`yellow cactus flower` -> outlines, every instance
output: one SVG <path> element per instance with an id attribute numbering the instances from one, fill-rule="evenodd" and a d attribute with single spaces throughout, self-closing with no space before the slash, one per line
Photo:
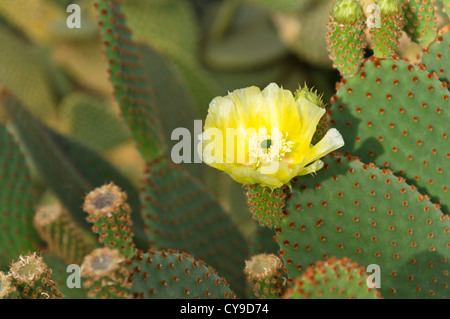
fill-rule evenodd
<path id="1" fill-rule="evenodd" d="M 326 111 L 300 94 L 295 99 L 293 93 L 283 89 L 273 83 L 261 91 L 258 87 L 252 87 L 236 90 L 223 97 L 217 97 L 210 103 L 203 133 L 199 137 L 200 141 L 198 149 L 199 154 L 203 161 L 211 166 L 227 173 L 236 181 L 243 184 L 258 184 L 266 186 L 272 189 L 286 185 L 290 185 L 290 181 L 293 177 L 313 173 L 323 167 L 323 163 L 320 158 L 344 145 L 342 135 L 332 127 L 316 145 L 311 145 L 311 141 L 316 130 L 317 124 Z"/>

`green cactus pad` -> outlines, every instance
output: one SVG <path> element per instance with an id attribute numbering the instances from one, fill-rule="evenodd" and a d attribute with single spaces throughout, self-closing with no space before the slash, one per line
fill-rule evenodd
<path id="1" fill-rule="evenodd" d="M 94 1 L 97 9 L 99 25 L 101 29 L 101 38 L 108 63 L 110 78 L 114 91 L 115 97 L 121 108 L 122 114 L 126 124 L 129 128 L 139 150 L 146 161 L 150 161 L 164 154 L 165 146 L 163 136 L 161 132 L 161 125 L 159 121 L 157 108 L 155 107 L 151 84 L 143 69 L 141 57 L 138 49 L 131 39 L 131 30 L 126 26 L 125 16 L 121 11 L 117 0 Z"/>
<path id="2" fill-rule="evenodd" d="M 283 293 L 286 287 L 287 279 L 284 275 L 283 265 L 280 259 L 273 254 L 260 254 L 258 255 L 254 255 L 251 259 L 246 261 L 245 272 L 247 276 L 247 280 L 250 284 L 253 292 L 256 297 L 260 299 L 279 299 Z"/>
<path id="3" fill-rule="evenodd" d="M 246 189 L 246 195 L 250 213 L 251 213 L 254 220 L 258 222 L 260 226 L 265 226 L 270 228 L 277 227 L 280 221 L 283 217 L 283 209 L 285 202 L 286 195 L 288 191 L 288 187 L 277 188 L 272 191 L 268 187 L 255 184 L 245 185 Z"/>
<path id="4" fill-rule="evenodd" d="M 131 230 L 131 212 L 130 207 L 127 202 L 127 195 L 118 187 L 112 183 L 97 188 L 89 193 L 85 198 L 83 209 L 88 215 L 87 220 L 93 224 L 92 230 L 99 235 L 99 241 L 107 247 L 111 249 L 117 249 L 122 257 L 129 259 L 135 255 L 135 248 L 133 240 L 134 235 Z"/>
<path id="5" fill-rule="evenodd" d="M 450 69 L 448 61 L 450 61 L 450 29 L 445 32 L 437 37 L 434 42 L 432 42 L 430 46 L 424 50 L 424 53 L 422 58 L 422 62 L 425 68 L 431 72 L 436 72 L 441 80 L 447 82 L 447 86 L 450 86 Z"/>
<path id="6" fill-rule="evenodd" d="M 18 132 L 22 143 L 27 149 L 29 155 L 41 175 L 45 180 L 47 185 L 58 197 L 71 214 L 75 222 L 89 230 L 90 226 L 85 218 L 86 214 L 81 210 L 84 196 L 95 187 L 113 181 L 127 192 L 132 210 L 132 217 L 135 227 L 133 227 L 138 245 L 141 249 L 147 247 L 148 241 L 144 232 L 140 211 L 140 206 L 138 192 L 115 168 L 90 149 L 55 132 L 46 127 L 32 116 L 17 99 L 5 88 L 0 88 L 0 99 L 3 103 L 10 118 Z"/>
<path id="7" fill-rule="evenodd" d="M 129 281 L 132 272 L 125 267 L 125 260 L 122 253 L 121 253 L 116 249 L 106 247 L 102 248 L 96 249 L 84 258 L 81 268 L 81 275 L 83 278 L 83 288 L 87 290 L 88 297 L 95 299 L 130 299 L 132 296 L 130 291 L 131 285 Z"/>
<path id="8" fill-rule="evenodd" d="M 44 253 L 43 255 L 44 261 L 52 271 L 52 276 L 56 283 L 59 289 L 62 293 L 64 295 L 64 299 L 88 299 L 87 292 L 82 286 L 82 279 L 80 279 L 80 287 L 68 288 L 68 282 L 72 283 L 76 280 L 73 278 L 78 276 L 72 269 L 72 272 L 68 272 L 68 267 L 70 264 L 66 262 L 59 257 L 53 254 L 49 253 Z M 71 278 L 68 276 L 75 276 Z M 79 265 L 81 266 L 81 262 Z"/>
<path id="9" fill-rule="evenodd" d="M 21 252 L 25 253 L 31 250 L 35 250 L 37 246 L 37 234 L 33 227 L 33 199 L 31 191 L 31 182 L 29 172 L 22 154 L 12 135 L 8 132 L 4 126 L 0 122 L 0 195 L 1 193 L 0 208 L 1 215 L 0 222 L 0 265 L 6 265 Z M 1 95 L 6 93 L 0 92 Z"/>
<path id="10" fill-rule="evenodd" d="M 441 205 L 443 212 L 449 213 L 448 190 L 448 172 L 450 157 L 448 150 L 448 129 L 450 103 L 448 88 L 430 73 L 409 63 L 397 59 L 391 60 L 381 60 L 371 59 L 357 75 L 340 83 L 332 107 L 332 122 L 345 138 L 346 144 L 343 149 L 367 162 L 372 162 L 381 167 L 388 167 L 398 174 L 407 178 L 409 184 L 418 186 L 420 191 L 430 195 L 432 200 Z"/>
<path id="11" fill-rule="evenodd" d="M 251 240 L 251 244 L 250 249 L 251 255 L 261 254 L 266 253 L 266 254 L 273 253 L 277 253 L 279 246 L 274 240 L 275 233 L 274 230 L 258 224 L 255 230 L 252 235 Z"/>
<path id="12" fill-rule="evenodd" d="M 65 131 L 72 137 L 78 141 L 96 150 L 102 151 L 109 150 L 122 143 L 128 140 L 129 134 L 126 128 L 117 116 L 113 114 L 106 104 L 101 100 L 87 94 L 79 92 L 75 92 L 66 96 L 59 107 L 61 114 L 61 119 L 65 127 Z"/>
<path id="13" fill-rule="evenodd" d="M 412 40 L 422 45 L 427 45 L 437 36 L 437 29 L 434 18 L 434 0 L 405 0 L 403 5 L 404 9 L 404 17 L 406 21 L 405 32 L 410 36 Z"/>
<path id="14" fill-rule="evenodd" d="M 0 42 L 5 44 L 0 52 L 0 59 L 2 67 L 0 69 L 0 82 L 7 87 L 17 95 L 22 97 L 32 113 L 42 120 L 49 121 L 54 119 L 55 111 L 55 99 L 49 79 L 44 66 L 45 64 L 37 53 L 36 48 L 17 36 L 2 25 L 0 25 Z M 8 4 L 2 1 L 2 5 Z"/>
<path id="15" fill-rule="evenodd" d="M 403 14 L 401 5 L 398 2 L 398 0 L 385 0 L 378 3 L 380 7 L 380 23 L 379 27 L 374 27 L 369 29 L 372 36 L 372 48 L 376 57 L 390 57 L 395 54 L 395 48 L 397 47 L 400 35 L 403 28 L 403 20 L 402 18 Z"/>
<path id="16" fill-rule="evenodd" d="M 133 36 L 135 40 L 142 41 L 155 49 L 174 64 L 182 76 L 189 92 L 193 99 L 197 108 L 202 111 L 206 111 L 207 106 L 212 99 L 220 93 L 218 86 L 215 79 L 199 60 L 198 55 L 198 46 L 200 39 L 199 29 L 196 23 L 196 14 L 193 7 L 189 1 L 166 1 L 164 2 L 140 0 L 126 0 L 121 2 L 120 6 L 127 17 L 127 24 L 133 31 Z"/>
<path id="17" fill-rule="evenodd" d="M 168 159 L 163 158 L 148 164 L 140 191 L 142 206 L 141 210 L 146 226 L 147 232 L 153 247 L 167 249 L 178 249 L 194 255 L 198 258 L 205 260 L 227 279 L 236 293 L 243 294 L 244 290 L 243 268 L 248 252 L 248 245 L 241 234 L 238 228 L 216 200 L 201 183 L 180 167 L 172 164 Z"/>
<path id="18" fill-rule="evenodd" d="M 0 272 L 0 299 L 7 299 L 11 298 L 14 291 L 14 288 L 10 279 L 8 275 L 1 271 Z"/>
<path id="19" fill-rule="evenodd" d="M 407 184 L 403 178 L 393 175 L 389 170 L 362 163 L 358 159 L 344 156 L 329 156 L 324 159 L 325 167 L 315 176 L 308 176 L 300 178 L 298 184 L 293 186 L 293 197 L 287 201 L 286 208 L 288 214 L 276 230 L 281 254 L 291 279 L 298 277 L 318 260 L 326 260 L 331 257 L 342 258 L 346 257 L 366 268 L 371 264 L 379 265 L 381 273 L 381 297 L 386 298 L 442 298 L 448 296 L 449 239 L 450 223 L 449 218 L 414 187 Z"/>
<path id="20" fill-rule="evenodd" d="M 342 76 L 351 76 L 358 71 L 363 55 L 365 34 L 364 33 L 364 18 L 362 10 L 359 4 L 356 0 L 341 0 L 334 7 L 328 23 L 327 41 L 328 45 L 329 57 L 333 62 L 333 66 L 339 70 Z"/>
<path id="21" fill-rule="evenodd" d="M 306 9 L 312 5 L 316 1 L 308 0 L 279 0 L 275 1 L 271 0 L 246 0 L 249 2 L 258 4 L 271 11 L 280 12 L 291 14 L 294 14 Z"/>
<path id="22" fill-rule="evenodd" d="M 202 260 L 197 260 L 191 255 L 171 250 L 161 251 L 151 250 L 146 253 L 138 253 L 134 260 L 127 262 L 128 268 L 133 271 L 131 278 L 133 285 L 131 289 L 134 298 L 139 299 L 147 298 L 166 299 L 180 298 L 181 299 L 192 299 L 196 298 L 205 299 L 209 298 L 222 299 L 234 298 L 234 293 L 230 290 L 229 285 L 224 278 L 219 276 L 214 269 L 208 266 Z"/>
<path id="23" fill-rule="evenodd" d="M 306 299 L 310 298 L 325 299 L 379 299 L 379 292 L 374 288 L 368 288 L 366 284 L 366 279 L 367 275 L 364 267 L 347 259 L 349 258 L 337 259 L 333 257 L 324 262 L 320 261 L 310 267 L 299 277 L 297 277 L 292 288 L 287 291 L 283 298 L 288 299 Z"/>
<path id="24" fill-rule="evenodd" d="M 76 225 L 67 211 L 58 204 L 53 204 L 38 209 L 34 217 L 34 225 L 39 234 L 40 238 L 47 243 L 47 251 L 56 255 L 69 264 L 80 264 L 85 256 L 96 247 L 96 243 L 91 233 L 83 230 Z"/>

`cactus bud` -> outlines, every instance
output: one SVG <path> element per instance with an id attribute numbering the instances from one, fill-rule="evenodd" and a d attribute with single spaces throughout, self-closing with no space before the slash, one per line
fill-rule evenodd
<path id="1" fill-rule="evenodd" d="M 313 90 L 313 88 L 307 88 L 309 87 L 305 84 L 303 89 L 300 85 L 300 87 L 295 93 L 295 98 L 296 102 L 299 98 L 303 98 L 322 108 L 326 107 L 323 101 L 323 94 L 318 94 L 317 90 Z"/>
<path id="2" fill-rule="evenodd" d="M 10 268 L 9 276 L 10 276 L 21 293 L 21 296 L 25 299 L 60 299 L 64 296 L 57 288 L 55 283 L 52 278 L 51 271 L 44 262 L 42 257 L 37 255 L 36 252 L 28 255 L 19 257 L 19 260 L 13 263 Z"/>
<path id="3" fill-rule="evenodd" d="M 363 18 L 364 14 L 362 9 L 357 0 L 341 0 L 333 7 L 331 15 L 334 20 L 338 23 L 347 25 L 359 23 Z"/>
<path id="4" fill-rule="evenodd" d="M 0 272 L 0 299 L 3 299 L 7 297 L 13 292 L 13 288 L 11 284 L 10 278 L 2 272 Z"/>
<path id="5" fill-rule="evenodd" d="M 245 272 L 248 281 L 252 286 L 255 296 L 262 299 L 277 299 L 283 294 L 285 279 L 281 273 L 282 267 L 282 262 L 278 257 L 272 254 L 261 254 L 253 256 L 250 260 L 246 260 Z"/>
<path id="6" fill-rule="evenodd" d="M 403 25 L 402 14 L 402 10 L 397 0 L 380 0 L 378 4 L 380 13 L 380 24 L 370 29 L 370 33 L 372 37 L 372 47 L 374 51 L 374 55 L 377 57 L 389 57 L 395 54 L 394 50 L 397 47 Z"/>
<path id="7" fill-rule="evenodd" d="M 126 201 L 128 196 L 115 185 L 111 183 L 98 188 L 91 192 L 86 196 L 83 208 L 89 215 L 87 218 L 88 221 L 94 224 L 92 228 L 94 232 L 99 234 L 99 241 L 112 249 L 117 248 L 124 257 L 133 258 L 135 251 L 133 240 L 133 234 L 131 230 L 131 210 Z"/>
<path id="8" fill-rule="evenodd" d="M 327 25 L 329 30 L 327 34 L 328 49 L 330 59 L 333 60 L 333 66 L 339 70 L 342 76 L 352 76 L 358 71 L 363 58 L 364 42 L 364 32 L 363 28 L 365 23 L 362 9 L 357 0 L 341 0 L 334 6 Z"/>
<path id="9" fill-rule="evenodd" d="M 81 269 L 81 275 L 86 278 L 83 283 L 84 288 L 88 289 L 88 296 L 91 298 L 103 299 L 114 298 L 131 298 L 131 293 L 129 292 L 130 284 L 127 282 L 131 272 L 125 269 L 122 263 L 125 259 L 119 252 L 117 249 L 111 249 L 106 247 L 102 248 L 96 249 L 90 254 L 85 257 Z"/>

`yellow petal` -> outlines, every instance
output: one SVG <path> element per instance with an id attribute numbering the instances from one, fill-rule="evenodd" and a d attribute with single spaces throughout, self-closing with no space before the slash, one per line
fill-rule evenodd
<path id="1" fill-rule="evenodd" d="M 296 176 L 305 175 L 313 173 L 322 168 L 324 164 L 321 160 L 318 160 L 309 165 L 300 169 L 296 175 Z"/>
<path id="2" fill-rule="evenodd" d="M 296 102 L 299 115 L 300 113 L 300 126 L 301 128 L 299 136 L 297 136 L 296 141 L 299 144 L 295 145 L 299 148 L 303 148 L 309 145 L 316 130 L 318 122 L 325 112 L 325 109 L 321 108 L 309 101 L 304 98 L 300 97 Z M 293 152 L 297 151 L 294 147 Z"/>
<path id="3" fill-rule="evenodd" d="M 345 144 L 341 134 L 334 128 L 331 128 L 319 142 L 312 148 L 308 159 L 306 164 L 313 162 L 331 152 L 341 147 Z"/>

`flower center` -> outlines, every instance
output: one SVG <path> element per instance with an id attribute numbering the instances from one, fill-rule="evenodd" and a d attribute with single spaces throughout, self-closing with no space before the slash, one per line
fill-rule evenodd
<path id="1" fill-rule="evenodd" d="M 271 136 L 267 132 L 267 128 L 264 127 L 259 129 L 258 133 L 254 133 L 250 136 L 249 141 L 249 151 L 250 159 L 251 163 L 255 163 L 259 166 L 263 164 L 281 160 L 287 153 L 291 152 L 291 148 L 294 142 L 285 140 L 287 139 L 287 132 L 285 138 L 283 138 L 283 134 L 277 129 L 272 129 Z"/>
<path id="2" fill-rule="evenodd" d="M 270 139 L 266 139 L 268 140 L 263 140 L 265 141 L 261 142 L 261 147 L 264 149 L 268 149 L 270 148 L 272 144 L 272 140 Z"/>

